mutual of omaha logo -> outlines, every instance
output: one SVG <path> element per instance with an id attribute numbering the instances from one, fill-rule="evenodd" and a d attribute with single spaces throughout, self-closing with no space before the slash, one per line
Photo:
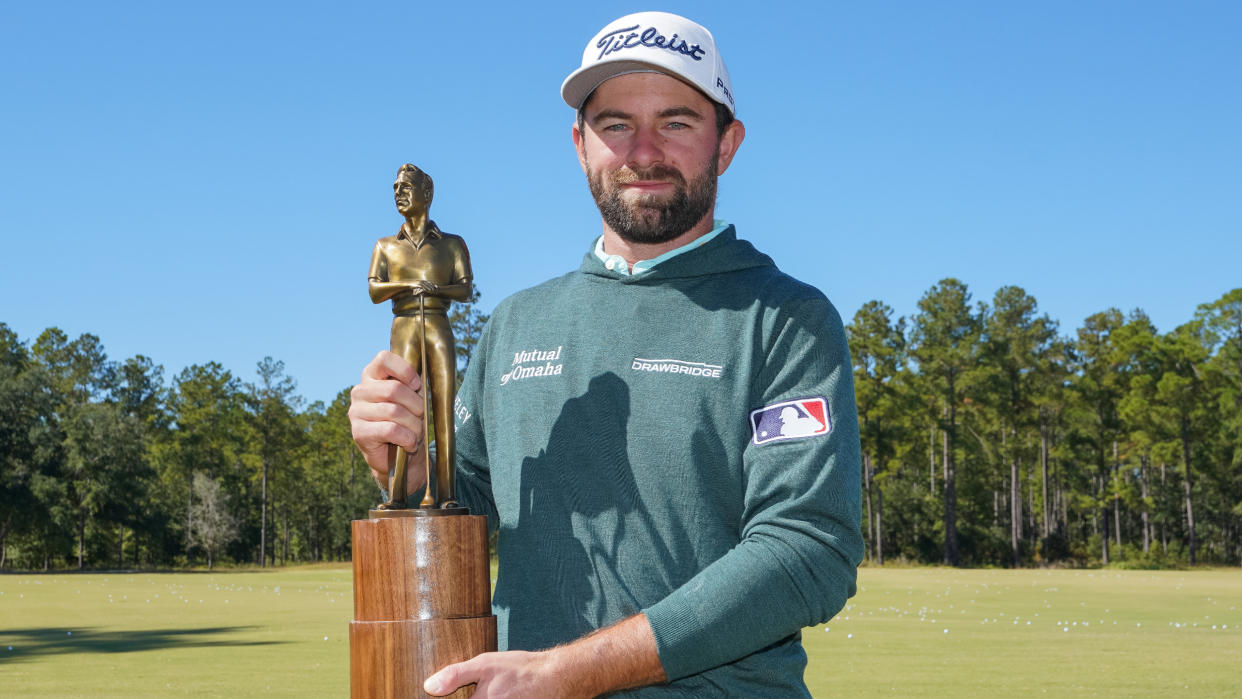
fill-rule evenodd
<path id="1" fill-rule="evenodd" d="M 635 357 L 632 362 L 631 369 L 636 371 L 679 374 L 712 378 L 720 378 L 723 368 L 719 365 L 713 365 L 700 362 L 693 362 L 674 359 L 648 359 Z"/>
<path id="2" fill-rule="evenodd" d="M 827 434 L 831 429 L 831 419 L 826 401 L 823 396 L 782 402 L 751 411 L 750 418 L 753 434 L 753 444 L 759 445 L 775 441 L 811 437 Z"/>
<path id="3" fill-rule="evenodd" d="M 524 380 L 529 378 L 560 375 L 564 369 L 561 361 L 562 345 L 554 349 L 534 349 L 515 352 L 513 362 L 510 370 L 501 376 L 500 385 L 505 385 L 512 381 Z"/>

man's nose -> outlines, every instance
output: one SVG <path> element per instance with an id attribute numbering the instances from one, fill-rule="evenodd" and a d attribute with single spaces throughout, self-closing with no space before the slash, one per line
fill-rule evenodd
<path id="1" fill-rule="evenodd" d="M 631 143 L 631 147 L 628 160 L 634 165 L 641 167 L 646 167 L 663 161 L 662 139 L 659 133 L 653 128 L 637 128 Z"/>

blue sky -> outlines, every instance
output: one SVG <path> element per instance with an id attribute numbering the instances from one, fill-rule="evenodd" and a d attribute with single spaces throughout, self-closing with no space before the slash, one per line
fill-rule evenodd
<path id="1" fill-rule="evenodd" d="M 577 65 L 586 41 L 610 19 L 635 10 L 664 9 L 689 16 L 712 29 L 729 66 L 747 138 L 721 185 L 717 212 L 788 272 L 825 290 L 847 320 L 866 300 L 879 299 L 908 316 L 929 286 L 950 275 L 968 282 L 976 300 L 988 300 L 1002 285 L 1020 285 L 1070 334 L 1088 314 L 1111 307 L 1143 308 L 1164 331 L 1191 318 L 1196 307 L 1242 284 L 1242 41 L 1242 5 L 1228 2 L 949 2 L 667 3 L 660 7 L 611 2 L 485 3 L 6 3 L 0 15 L 0 319 L 29 341 L 49 326 L 100 336 L 113 360 L 145 353 L 172 375 L 191 364 L 218 361 L 247 381 L 267 354 L 283 361 L 308 400 L 330 400 L 387 341 L 391 312 L 368 301 L 365 279 L 372 243 L 400 226 L 390 187 L 399 164 L 413 161 L 437 180 L 433 219 L 468 241 L 485 311 L 512 292 L 575 268 L 600 226 L 568 138 L 573 113 L 559 98 L 560 81 Z"/>

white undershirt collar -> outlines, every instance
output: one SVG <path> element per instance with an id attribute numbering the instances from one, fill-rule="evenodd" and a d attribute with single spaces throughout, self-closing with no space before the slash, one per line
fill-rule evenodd
<path id="1" fill-rule="evenodd" d="M 604 265 L 608 269 L 624 276 L 639 275 L 672 258 L 701 246 L 714 238 L 728 227 L 728 222 L 714 218 L 712 231 L 684 245 L 669 251 L 657 257 L 636 262 L 631 270 L 624 258 L 618 255 L 610 255 L 604 251 L 603 234 L 597 239 L 594 249 L 594 254 Z"/>

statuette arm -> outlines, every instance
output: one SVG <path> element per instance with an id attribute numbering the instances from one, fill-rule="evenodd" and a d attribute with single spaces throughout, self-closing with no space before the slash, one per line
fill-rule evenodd
<path id="1" fill-rule="evenodd" d="M 429 292 L 425 287 L 429 282 L 417 281 L 404 281 L 400 282 L 388 281 L 383 281 L 372 278 L 368 283 L 370 296 L 373 302 L 377 304 L 395 297 L 404 293 L 415 295 L 427 292 L 435 295 L 433 291 Z"/>
<path id="2" fill-rule="evenodd" d="M 467 279 L 447 285 L 439 286 L 429 294 L 449 299 L 458 302 L 464 302 L 468 301 L 473 290 L 471 279 Z"/>

